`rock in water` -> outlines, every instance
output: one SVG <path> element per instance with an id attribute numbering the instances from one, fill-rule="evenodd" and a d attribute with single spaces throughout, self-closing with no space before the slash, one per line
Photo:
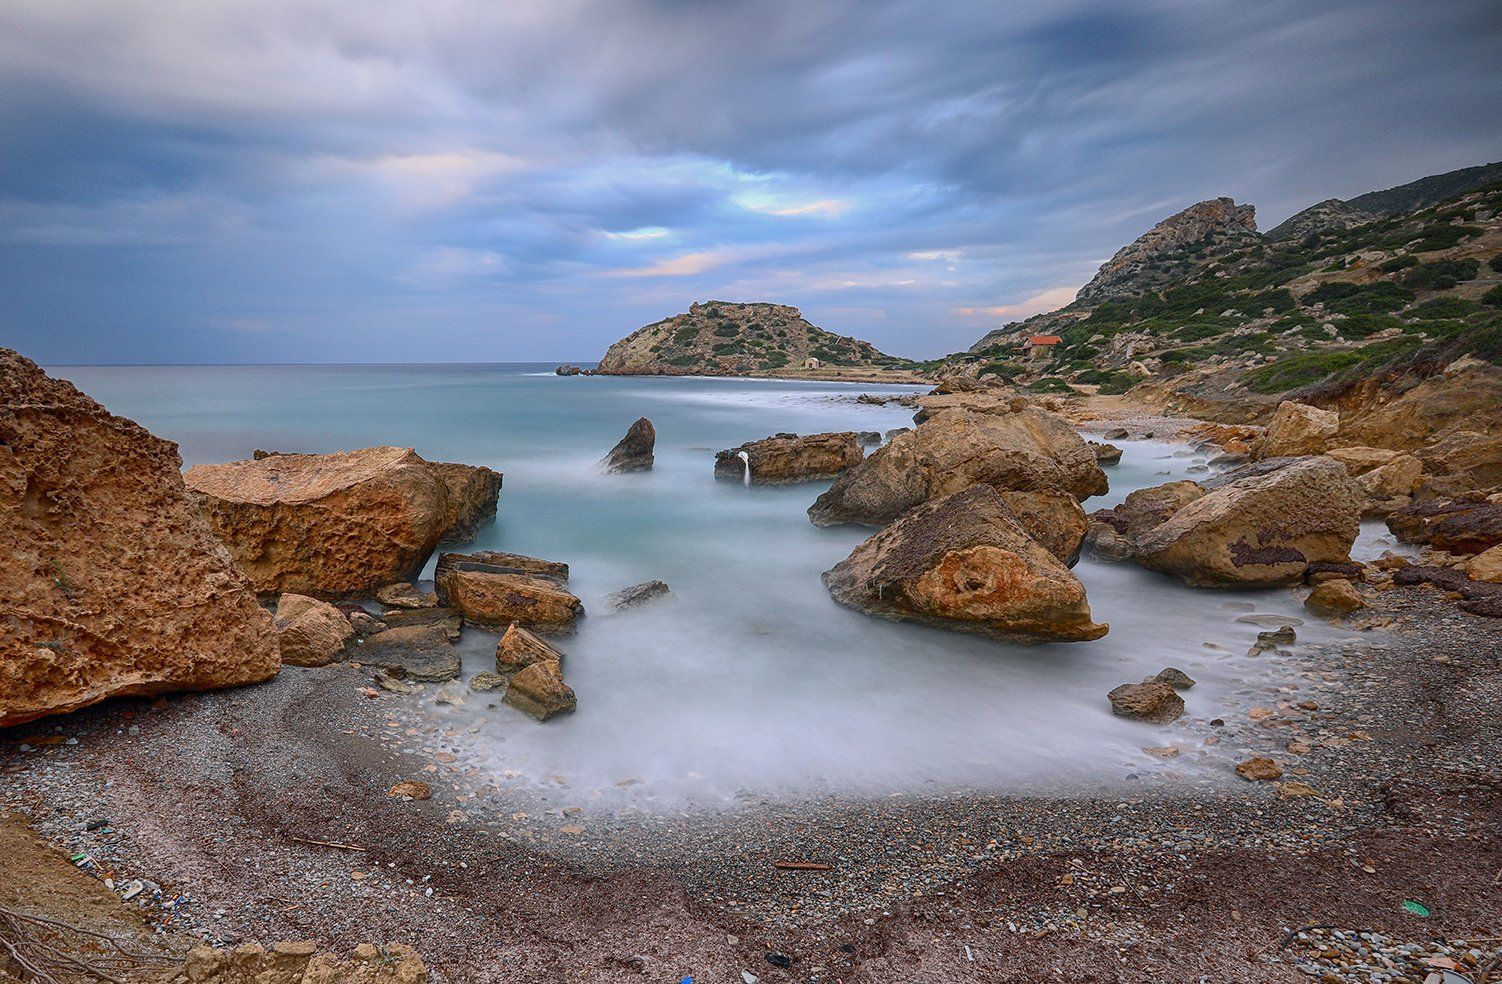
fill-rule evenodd
<path id="1" fill-rule="evenodd" d="M 109 412 L 66 382 L 50 378 L 33 363 L 10 350 L 0 349 L 0 536 L 6 560 L 0 567 L 0 725 L 20 724 L 48 714 L 74 710 L 116 695 L 137 696 L 253 683 L 276 675 L 280 665 L 273 619 L 256 601 L 254 585 L 234 564 L 185 491 L 176 446 Z"/>
<path id="2" fill-rule="evenodd" d="M 654 462 L 655 430 L 649 419 L 642 417 L 633 423 L 621 441 L 617 443 L 601 463 L 607 473 L 627 473 L 651 470 Z"/>
<path id="3" fill-rule="evenodd" d="M 1342 618 L 1366 606 L 1366 602 L 1351 581 L 1344 579 L 1335 579 L 1319 583 L 1305 600 L 1305 608 L 1314 614 L 1330 618 Z"/>
<path id="4" fill-rule="evenodd" d="M 1009 510 L 1030 537 L 1043 546 L 1067 566 L 1073 567 L 1078 559 L 1088 528 L 1088 520 L 1079 502 L 1067 492 L 1052 490 L 1026 491 L 997 490 Z"/>
<path id="5" fill-rule="evenodd" d="M 1102 465 L 1114 465 L 1119 463 L 1123 454 L 1122 449 L 1112 444 L 1092 441 L 1087 441 L 1087 446 L 1089 446 L 1095 455 L 1098 463 Z"/>
<path id="6" fill-rule="evenodd" d="M 582 371 L 579 367 L 571 364 L 563 364 L 555 367 L 555 375 L 562 376 L 573 376 L 580 375 Z"/>
<path id="7" fill-rule="evenodd" d="M 538 575 L 514 573 L 497 573 L 481 569 L 462 568 L 438 571 L 437 582 L 440 595 L 447 605 L 460 612 L 466 621 L 483 626 L 497 627 L 516 622 L 525 627 L 550 632 L 572 632 L 576 618 L 584 611 L 580 599 L 559 585 L 556 580 Z"/>
<path id="8" fill-rule="evenodd" d="M 831 487 L 808 510 L 811 521 L 819 526 L 853 523 L 874 526 L 886 525 L 917 505 L 981 484 L 1012 491 L 1064 491 L 1078 499 L 1107 492 L 1108 482 L 1088 445 L 1061 417 L 1025 405 L 1005 414 L 946 409 L 911 431 L 900 435 L 839 476 Z"/>
<path id="9" fill-rule="evenodd" d="M 355 629 L 349 619 L 333 605 L 305 596 L 284 593 L 279 600 L 276 615 L 276 624 L 282 663 L 289 665 L 311 667 L 321 666 L 344 659 L 355 638 Z"/>
<path id="10" fill-rule="evenodd" d="M 1088 541 L 1095 556 L 1110 560 L 1128 560 L 1135 556 L 1139 538 L 1146 532 L 1157 527 L 1185 506 L 1206 494 L 1204 488 L 1192 481 L 1181 481 L 1137 490 L 1129 494 L 1122 503 L 1108 510 L 1099 510 L 1089 516 Z"/>
<path id="11" fill-rule="evenodd" d="M 384 447 L 322 455 L 292 454 L 192 468 L 184 475 L 188 487 L 197 497 L 213 529 L 262 593 L 292 592 L 327 597 L 354 594 L 411 578 L 441 540 L 477 526 L 488 507 L 491 517 L 501 476 L 484 468 L 428 463 L 409 448 Z"/>
<path id="12" fill-rule="evenodd" d="M 561 585 L 566 585 L 570 576 L 569 564 L 529 556 L 499 551 L 478 551 L 470 554 L 441 553 L 436 564 L 436 574 L 459 569 L 486 571 L 492 573 L 519 573 L 549 578 Z"/>
<path id="13" fill-rule="evenodd" d="M 878 617 L 921 622 L 1023 643 L 1094 640 L 1106 634 L 1108 626 L 1093 622 L 1083 586 L 1053 554 L 1029 537 L 995 489 L 983 484 L 918 508 L 859 545 L 850 556 L 822 576 L 836 601 Z"/>
<path id="14" fill-rule="evenodd" d="M 606 599 L 608 607 L 614 612 L 621 612 L 656 601 L 673 597 L 668 585 L 660 580 L 650 580 L 618 590 L 609 594 Z"/>
<path id="15" fill-rule="evenodd" d="M 1185 703 L 1174 688 L 1167 683 L 1151 679 L 1139 684 L 1123 684 L 1109 692 L 1108 696 L 1114 715 L 1161 724 L 1171 722 L 1180 716 L 1185 710 Z"/>
<path id="16" fill-rule="evenodd" d="M 517 624 L 513 622 L 498 642 L 496 656 L 497 671 L 502 674 L 515 672 L 536 662 L 552 661 L 561 664 L 564 656 L 563 652 Z"/>
<path id="17" fill-rule="evenodd" d="M 1164 522 L 1139 536 L 1135 559 L 1146 568 L 1174 575 L 1195 586 L 1279 586 L 1300 583 L 1312 563 L 1343 563 L 1349 561 L 1349 552 L 1358 534 L 1364 497 L 1341 463 L 1325 457 L 1310 457 L 1268 474 L 1232 482 L 1185 505 Z"/>
<path id="18" fill-rule="evenodd" d="M 1191 689 L 1197 682 L 1182 670 L 1174 667 L 1167 667 L 1145 682 L 1153 682 L 1167 684 L 1177 690 Z"/>
<path id="19" fill-rule="evenodd" d="M 1252 456 L 1258 460 L 1274 457 L 1321 454 L 1339 429 L 1340 414 L 1293 401 L 1281 402 L 1262 437 L 1253 447 Z"/>
<path id="20" fill-rule="evenodd" d="M 529 665 L 511 677 L 503 698 L 505 702 L 541 721 L 560 713 L 573 711 L 576 707 L 575 692 L 564 683 L 560 664 L 555 661 L 541 661 Z"/>
<path id="21" fill-rule="evenodd" d="M 833 432 L 802 436 L 785 432 L 716 453 L 715 478 L 763 485 L 781 485 L 829 478 L 861 462 L 863 455 L 856 432 Z M 747 481 L 747 467 L 751 473 Z"/>

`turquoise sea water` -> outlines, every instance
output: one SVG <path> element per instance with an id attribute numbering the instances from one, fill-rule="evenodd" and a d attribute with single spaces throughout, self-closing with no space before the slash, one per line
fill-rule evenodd
<path id="1" fill-rule="evenodd" d="M 551 365 L 462 366 L 64 367 L 52 369 L 112 409 L 179 443 L 186 465 L 248 457 L 254 448 L 319 452 L 386 444 L 411 446 L 430 459 L 484 464 L 505 473 L 498 520 L 472 544 L 568 561 L 588 614 L 577 635 L 565 641 L 567 679 L 579 696 L 579 712 L 541 725 L 476 695 L 460 706 L 431 706 L 435 718 L 478 729 L 466 738 L 489 768 L 533 780 L 554 776 L 613 801 L 627 798 L 732 800 L 737 796 L 852 791 L 939 791 L 960 786 L 1010 788 L 1060 781 L 1099 789 L 1154 776 L 1197 782 L 1228 774 L 1234 743 L 1204 748 L 1210 717 L 1240 715 L 1308 676 L 1301 661 L 1244 655 L 1259 627 L 1234 621 L 1248 610 L 1302 615 L 1293 592 L 1196 592 L 1138 568 L 1083 561 L 1076 569 L 1110 635 L 1096 643 L 1023 647 L 869 618 L 834 605 L 818 578 L 871 531 L 814 528 L 804 512 L 826 483 L 763 489 L 713 479 L 713 451 L 781 431 L 878 430 L 909 425 L 910 410 L 855 404 L 858 392 L 912 393 L 915 387 L 693 378 L 555 377 Z M 1105 693 L 1173 664 L 1198 679 L 1181 721 L 1159 728 L 1112 717 Z M 1133 441 L 1111 475 L 1111 494 L 1087 501 L 1087 509 L 1113 504 L 1132 489 L 1183 477 L 1206 456 L 1158 441 Z M 643 475 L 603 476 L 595 464 L 639 415 L 657 428 L 656 468 Z M 667 580 L 677 599 L 630 613 L 606 616 L 600 600 L 613 589 L 651 578 Z M 465 630 L 466 674 L 493 667 L 494 635 Z M 1182 756 L 1165 763 L 1141 748 L 1181 744 Z M 1310 624 L 1303 639 L 1350 635 Z"/>

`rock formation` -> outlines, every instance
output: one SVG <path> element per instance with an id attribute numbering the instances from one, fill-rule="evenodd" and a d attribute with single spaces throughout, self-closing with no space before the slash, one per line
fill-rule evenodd
<path id="1" fill-rule="evenodd" d="M 333 605 L 307 596 L 288 593 L 280 596 L 275 616 L 281 659 L 285 665 L 316 667 L 344 659 L 355 638 L 355 630 L 349 619 Z"/>
<path id="2" fill-rule="evenodd" d="M 1092 621 L 1083 586 L 1053 554 L 1031 539 L 1007 508 L 1001 496 L 991 486 L 979 485 L 919 507 L 859 545 L 846 559 L 823 575 L 834 600 L 872 615 L 897 620 L 914 621 L 1023 643 L 1094 640 L 1106 634 L 1108 626 Z"/>
<path id="3" fill-rule="evenodd" d="M 1090 448 L 1061 417 L 1029 406 L 1002 414 L 947 409 L 907 433 L 895 436 L 889 443 L 846 472 L 808 509 L 811 521 L 820 526 L 853 523 L 875 526 L 888 524 L 916 505 L 980 484 L 1013 491 L 1063 491 L 1080 499 L 1107 491 L 1107 480 Z"/>
<path id="4" fill-rule="evenodd" d="M 717 452 L 714 467 L 715 478 L 761 485 L 781 485 L 830 478 L 861 462 L 864 455 L 855 432 L 830 432 L 803 436 L 783 433 Z"/>
<path id="5" fill-rule="evenodd" d="M 601 465 L 607 473 L 627 473 L 651 470 L 654 462 L 655 430 L 650 420 L 643 416 L 632 424 L 623 438 L 612 449 L 602 461 Z"/>
<path id="6" fill-rule="evenodd" d="M 1392 514 L 1387 520 L 1388 527 L 1404 542 L 1427 544 L 1436 549 L 1459 555 L 1478 554 L 1502 544 L 1502 502 L 1492 502 L 1478 492 L 1459 497 L 1430 499 L 1415 503 Z"/>
<path id="7" fill-rule="evenodd" d="M 1338 413 L 1291 401 L 1283 401 L 1277 408 L 1261 439 L 1253 446 L 1252 457 L 1258 460 L 1282 456 L 1314 455 L 1322 453 L 1339 430 L 1340 417 Z"/>
<path id="8" fill-rule="evenodd" d="M 664 581 L 654 579 L 626 587 L 610 593 L 606 599 L 606 606 L 616 613 L 649 604 L 656 601 L 674 598 L 668 585 Z"/>
<path id="9" fill-rule="evenodd" d="M 563 652 L 516 623 L 512 623 L 498 642 L 496 656 L 497 672 L 503 674 L 514 673 L 536 662 L 552 661 L 562 663 L 564 656 Z"/>
<path id="10" fill-rule="evenodd" d="M 485 468 L 427 462 L 409 448 L 383 447 L 323 455 L 293 454 L 220 464 L 195 466 L 184 475 L 187 487 L 197 498 L 214 531 L 262 594 L 292 592 L 322 597 L 347 596 L 411 578 L 441 540 L 468 532 L 493 513 L 501 476 Z"/>
<path id="11" fill-rule="evenodd" d="M 515 622 L 527 628 L 556 633 L 572 632 L 576 618 L 583 612 L 582 603 L 553 577 L 538 573 L 525 573 L 476 562 L 461 562 L 439 567 L 436 578 L 440 600 L 463 615 L 468 623 L 497 628 Z"/>
<path id="12" fill-rule="evenodd" d="M 442 625 L 433 624 L 389 628 L 369 638 L 358 647 L 358 660 L 362 665 L 388 670 L 401 678 L 421 682 L 442 682 L 458 678 L 462 668 L 460 655 L 453 646 L 448 633 Z"/>
<path id="13" fill-rule="evenodd" d="M 553 661 L 540 661 L 528 665 L 510 678 L 503 698 L 504 702 L 543 722 L 560 713 L 572 712 L 576 707 L 576 694 L 564 681 L 560 663 Z"/>
<path id="14" fill-rule="evenodd" d="M 519 573 L 548 578 L 560 584 L 566 584 L 570 576 L 569 564 L 519 554 L 490 550 L 465 554 L 449 552 L 440 554 L 436 564 L 436 573 L 459 569 L 484 570 L 493 573 Z"/>
<path id="15" fill-rule="evenodd" d="M 119 694 L 136 696 L 255 683 L 277 674 L 280 664 L 272 616 L 258 605 L 253 584 L 234 564 L 184 490 L 176 446 L 109 412 L 65 381 L 50 378 L 31 361 L 0 348 L 0 539 L 6 560 L 0 567 L 0 725 L 20 724 L 48 714 L 73 710 Z"/>
<path id="16" fill-rule="evenodd" d="M 1217 248 L 1258 242 L 1254 207 L 1250 205 L 1237 206 L 1231 198 L 1223 197 L 1198 203 L 1162 221 L 1132 243 L 1118 251 L 1077 294 L 1077 300 L 1094 302 L 1163 285 L 1163 259 L 1196 247 L 1203 253 L 1214 253 Z"/>
<path id="17" fill-rule="evenodd" d="M 1166 521 L 1138 537 L 1136 559 L 1143 567 L 1177 576 L 1195 586 L 1274 586 L 1301 583 L 1311 563 L 1344 563 L 1357 536 L 1364 497 L 1341 463 L 1323 456 L 1307 458 L 1267 474 L 1232 482 L 1183 506 Z"/>
<path id="18" fill-rule="evenodd" d="M 257 944 L 244 944 L 231 950 L 202 946 L 189 951 L 180 970 L 160 975 L 161 984 L 424 984 L 428 979 L 424 963 L 415 951 L 401 943 L 390 943 L 380 947 L 362 943 L 345 955 L 319 950 L 313 942 L 277 942 L 269 950 Z"/>
<path id="19" fill-rule="evenodd" d="M 1135 556 L 1139 539 L 1144 533 L 1157 527 L 1185 506 L 1206 494 L 1206 490 L 1197 483 L 1185 480 L 1137 490 L 1129 494 L 1122 503 L 1110 509 L 1097 510 L 1089 516 L 1088 540 L 1094 555 L 1109 560 L 1129 560 Z"/>

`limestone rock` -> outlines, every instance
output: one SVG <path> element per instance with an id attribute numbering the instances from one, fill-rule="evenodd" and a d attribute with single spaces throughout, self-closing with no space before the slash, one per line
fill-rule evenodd
<path id="1" fill-rule="evenodd" d="M 607 473 L 628 473 L 652 470 L 654 461 L 655 429 L 649 419 L 642 417 L 632 424 L 623 438 L 612 449 L 602 461 L 601 465 Z"/>
<path id="2" fill-rule="evenodd" d="M 420 591 L 409 582 L 399 582 L 387 585 L 376 590 L 375 595 L 376 599 L 388 608 L 418 609 L 436 607 L 437 601 L 435 593 Z"/>
<path id="3" fill-rule="evenodd" d="M 1137 684 L 1124 684 L 1111 690 L 1108 695 L 1113 713 L 1119 716 L 1161 724 L 1169 723 L 1182 715 L 1185 709 L 1185 703 L 1174 688 L 1167 683 L 1150 680 Z"/>
<path id="4" fill-rule="evenodd" d="M 717 479 L 745 481 L 748 467 L 750 471 L 749 485 L 781 485 L 830 478 L 861 462 L 864 455 L 855 432 L 832 432 L 804 436 L 782 433 L 718 452 L 715 459 L 714 473 Z"/>
<path id="5" fill-rule="evenodd" d="M 1107 479 L 1088 446 L 1061 417 L 1035 408 L 1024 407 L 1005 415 L 964 410 L 945 411 L 901 435 L 843 474 L 809 509 L 810 520 L 820 526 L 853 523 L 874 526 L 886 525 L 917 505 L 981 484 L 1013 491 L 1064 491 L 1079 499 L 1107 491 Z"/>
<path id="6" fill-rule="evenodd" d="M 457 641 L 461 636 L 463 622 L 462 615 L 453 609 L 445 607 L 433 607 L 417 609 L 397 609 L 385 612 L 382 617 L 383 628 L 430 626 L 440 626 L 451 641 Z"/>
<path id="7" fill-rule="evenodd" d="M 481 671 L 469 679 L 469 688 L 476 692 L 491 692 L 503 689 L 507 684 L 507 678 L 498 672 Z"/>
<path id="8" fill-rule="evenodd" d="M 1028 535 L 1066 565 L 1072 567 L 1078 559 L 1088 528 L 1088 521 L 1083 509 L 1075 498 L 1066 492 L 1055 490 L 1023 491 L 997 490 L 1010 512 Z"/>
<path id="9" fill-rule="evenodd" d="M 1145 533 L 1157 527 L 1185 506 L 1207 494 L 1202 486 L 1192 481 L 1179 481 L 1132 491 L 1123 502 L 1110 509 L 1097 510 L 1089 516 L 1087 538 L 1093 554 L 1104 559 L 1127 560 L 1136 555 L 1138 539 Z"/>
<path id="10" fill-rule="evenodd" d="M 477 625 L 498 627 L 515 622 L 525 627 L 548 632 L 572 632 L 577 618 L 583 611 L 581 600 L 550 578 L 533 574 L 503 573 L 462 568 L 439 571 L 437 580 L 440 597 L 448 605 L 461 613 L 466 621 Z"/>
<path id="11" fill-rule="evenodd" d="M 187 487 L 197 498 L 214 531 L 262 593 L 292 592 L 324 597 L 354 594 L 411 578 L 440 541 L 461 527 L 472 527 L 479 521 L 490 480 L 461 466 L 429 464 L 409 448 L 381 447 L 323 455 L 289 454 L 254 460 L 195 466 L 184 475 Z"/>
<path id="12" fill-rule="evenodd" d="M 248 684 L 275 676 L 280 666 L 273 617 L 258 604 L 251 580 L 238 570 L 184 489 L 176 446 L 109 412 L 66 382 L 49 377 L 33 363 L 10 350 L 0 349 L 0 534 L 5 560 L 0 566 L 0 725 L 20 724 L 48 714 L 74 710 L 117 695 L 138 696 Z"/>
<path id="13" fill-rule="evenodd" d="M 1282 768 L 1273 760 L 1266 757 L 1258 756 L 1244 760 L 1236 765 L 1235 770 L 1241 777 L 1250 781 L 1273 781 L 1281 778 L 1283 774 Z"/>
<path id="14" fill-rule="evenodd" d="M 497 672 L 504 674 L 513 673 L 536 662 L 554 661 L 562 664 L 563 652 L 516 623 L 512 623 L 498 642 L 496 656 Z"/>
<path id="15" fill-rule="evenodd" d="M 1320 582 L 1304 601 L 1304 607 L 1314 614 L 1330 618 L 1341 618 L 1367 606 L 1360 593 L 1351 581 L 1343 579 L 1334 579 Z"/>
<path id="16" fill-rule="evenodd" d="M 1346 466 L 1351 477 L 1357 477 L 1398 457 L 1400 453 L 1389 449 L 1357 446 L 1351 447 L 1332 448 L 1325 453 Z"/>
<path id="17" fill-rule="evenodd" d="M 1253 448 L 1253 458 L 1260 459 L 1282 456 L 1313 455 L 1322 453 L 1339 429 L 1340 417 L 1338 413 L 1291 401 L 1284 401 L 1279 405 L 1261 438 Z"/>
<path id="18" fill-rule="evenodd" d="M 363 943 L 344 956 L 318 950 L 312 942 L 275 943 L 269 950 L 256 944 L 245 944 L 232 950 L 201 946 L 189 951 L 179 972 L 161 977 L 165 984 L 339 984 L 425 984 L 428 978 L 423 961 L 414 950 L 398 942 L 379 947 Z"/>
<path id="19" fill-rule="evenodd" d="M 480 528 L 494 521 L 503 480 L 502 474 L 486 467 L 459 463 L 429 462 L 429 468 L 444 485 L 448 493 L 448 502 L 443 519 L 444 531 L 441 542 L 456 544 L 472 541 Z"/>
<path id="20" fill-rule="evenodd" d="M 333 605 L 305 596 L 285 594 L 279 599 L 276 617 L 281 661 L 287 665 L 315 667 L 344 659 L 355 638 L 355 630 L 349 619 Z"/>
<path id="21" fill-rule="evenodd" d="M 1086 441 L 1087 444 L 1095 454 L 1097 462 L 1102 465 L 1115 465 L 1119 462 L 1123 454 L 1122 449 L 1112 444 L 1093 441 Z"/>
<path id="22" fill-rule="evenodd" d="M 566 585 L 570 576 L 569 564 L 519 554 L 490 550 L 467 554 L 453 553 L 441 553 L 437 559 L 435 576 L 456 569 L 478 570 L 493 573 L 518 573 L 548 578 L 561 585 Z"/>
<path id="23" fill-rule="evenodd" d="M 1387 462 L 1361 474 L 1355 480 L 1367 497 L 1367 504 L 1363 511 L 1366 516 L 1377 516 L 1386 515 L 1408 504 L 1421 485 L 1422 465 L 1419 459 L 1412 454 L 1397 455 Z"/>
<path id="24" fill-rule="evenodd" d="M 519 709 L 540 721 L 546 720 L 554 715 L 575 710 L 576 706 L 576 694 L 564 682 L 560 664 L 555 661 L 540 661 L 527 666 L 511 677 L 503 698 L 504 702 Z"/>
<path id="25" fill-rule="evenodd" d="M 1463 564 L 1462 568 L 1469 578 L 1478 581 L 1502 585 L 1502 544 L 1491 548 L 1471 558 Z"/>
<path id="26" fill-rule="evenodd" d="M 1053 554 L 1030 538 L 1008 509 L 1000 495 L 988 485 L 980 485 L 919 507 L 862 543 L 846 559 L 824 574 L 824 582 L 836 601 L 878 617 L 915 621 L 1016 642 L 1085 641 L 1102 637 L 1109 627 L 1092 621 L 1083 586 Z"/>
<path id="27" fill-rule="evenodd" d="M 1349 552 L 1359 532 L 1363 495 L 1340 463 L 1325 457 L 1313 457 L 1268 474 L 1231 483 L 1193 501 L 1139 538 L 1136 559 L 1144 568 L 1175 575 L 1193 586 L 1274 586 L 1301 583 L 1311 563 L 1349 561 Z"/>
<path id="28" fill-rule="evenodd" d="M 363 665 L 390 670 L 400 678 L 421 682 L 442 682 L 459 677 L 462 665 L 458 651 L 454 649 L 445 630 L 439 625 L 392 627 L 368 639 L 358 648 L 358 659 Z"/>
<path id="29" fill-rule="evenodd" d="M 633 585 L 608 594 L 606 600 L 607 605 L 613 612 L 621 612 L 660 600 L 672 598 L 673 596 L 667 584 L 660 580 L 651 580 Z"/>
<path id="30" fill-rule="evenodd" d="M 1427 441 L 1413 452 L 1422 462 L 1425 475 L 1424 487 L 1426 495 L 1455 496 L 1478 490 L 1502 487 L 1502 433 L 1488 433 L 1467 430 L 1452 432 L 1435 441 Z"/>
<path id="31" fill-rule="evenodd" d="M 1452 554 L 1468 555 L 1481 553 L 1502 543 L 1502 503 L 1491 502 L 1476 493 L 1460 497 L 1430 499 L 1415 503 L 1390 515 L 1386 524 L 1402 541 L 1413 543 L 1423 543 Z"/>

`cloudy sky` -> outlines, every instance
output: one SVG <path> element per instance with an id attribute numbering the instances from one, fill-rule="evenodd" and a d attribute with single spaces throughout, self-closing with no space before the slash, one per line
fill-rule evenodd
<path id="1" fill-rule="evenodd" d="M 789 302 L 817 324 L 917 358 L 963 348 L 992 326 L 1064 302 L 1117 247 L 1187 203 L 1221 194 L 1257 204 L 1263 229 L 1322 197 L 1346 197 L 1437 172 L 1502 158 L 1502 8 L 1494 0 L 1056 3 L 718 0 L 7 0 L 0 8 L 0 342 L 46 362 L 292 362 L 586 360 L 630 330 L 708 298 Z"/>

